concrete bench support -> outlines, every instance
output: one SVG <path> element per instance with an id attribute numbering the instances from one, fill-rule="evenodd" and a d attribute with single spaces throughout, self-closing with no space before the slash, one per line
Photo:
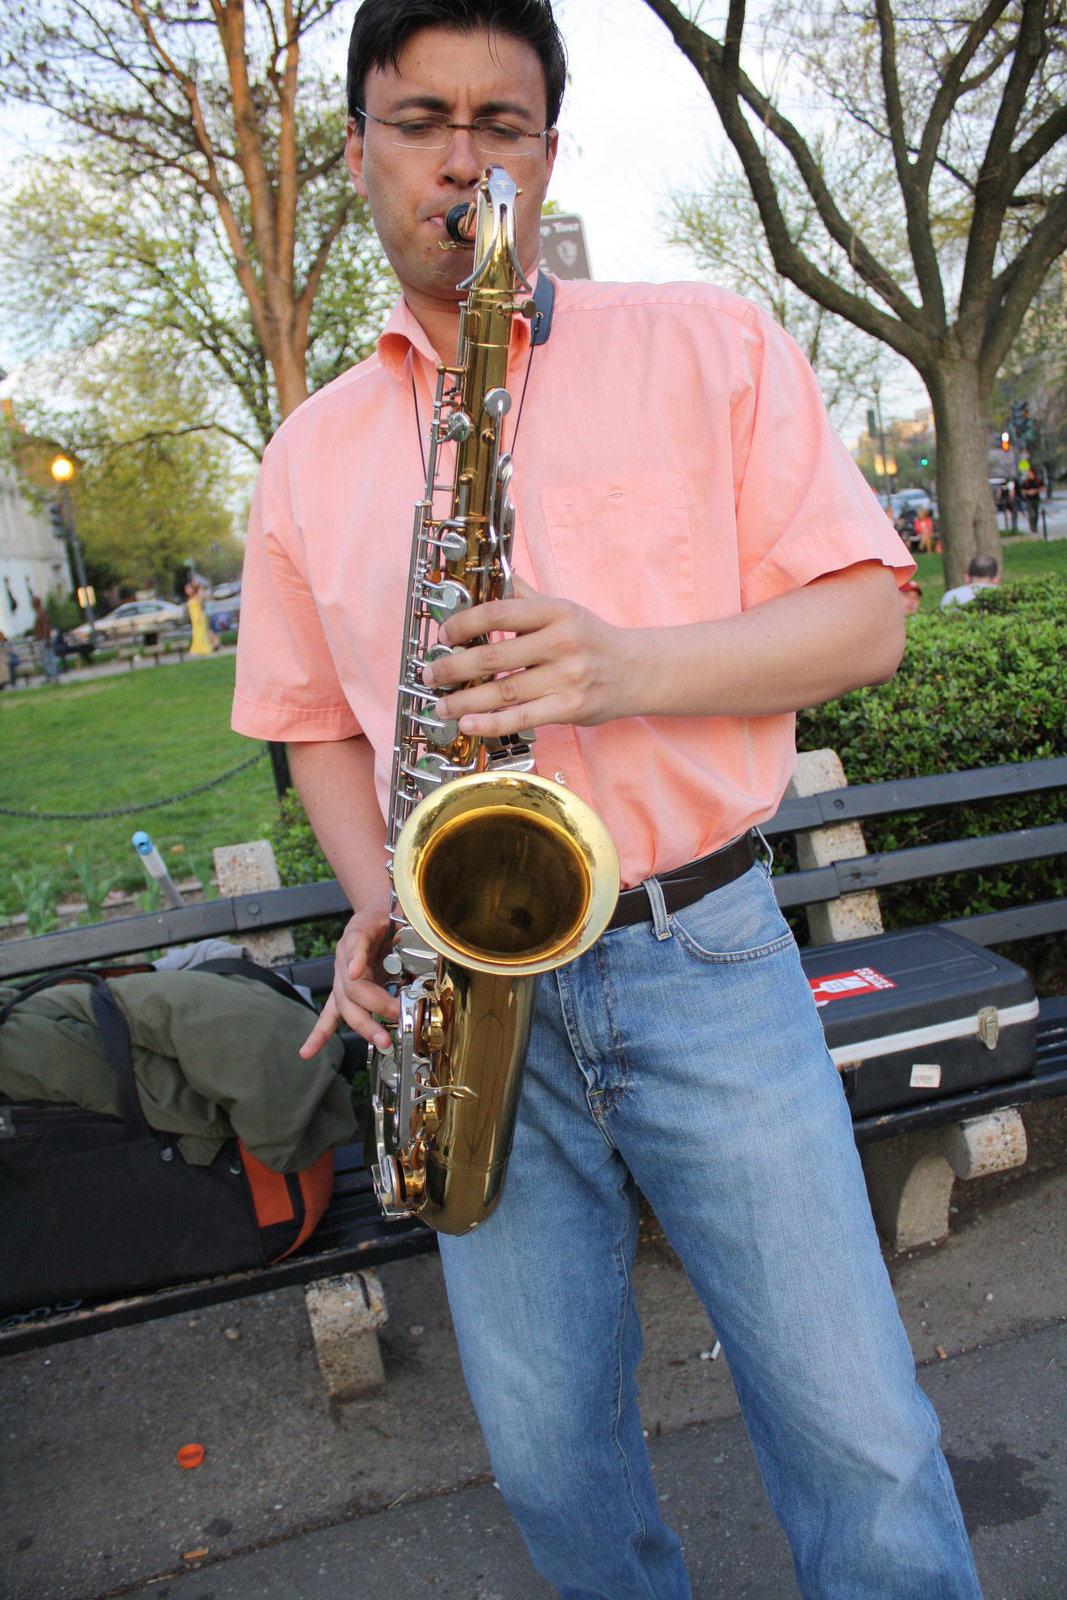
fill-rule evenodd
<path id="1" fill-rule="evenodd" d="M 881 1234 L 896 1251 L 942 1241 L 949 1234 L 950 1206 L 955 1178 L 972 1179 L 1025 1164 L 1027 1156 L 1026 1131 L 1017 1108 L 1009 1108 L 946 1127 L 914 1133 L 863 1148 L 861 1155 L 874 1217 Z"/>
<path id="2" fill-rule="evenodd" d="M 309 1284 L 305 1290 L 305 1299 L 319 1366 L 329 1398 L 342 1404 L 383 1387 L 385 1381 L 377 1330 L 389 1319 L 380 1282 L 375 1273 L 365 1270 Z"/>
<path id="3" fill-rule="evenodd" d="M 875 935 L 884 931 L 876 892 L 865 891 L 841 897 L 838 901 L 805 906 L 812 943 L 822 944 Z M 866 845 L 859 822 L 847 822 L 796 834 L 798 868 L 809 870 L 867 854 Z M 840 757 L 834 751 L 825 749 L 800 754 L 786 795 L 791 798 L 800 798 L 848 786 Z"/>
<path id="4" fill-rule="evenodd" d="M 280 878 L 270 842 L 266 839 L 217 848 L 212 852 L 220 896 L 229 898 L 274 890 L 281 887 Z M 295 949 L 292 933 L 287 929 L 278 929 L 259 933 L 244 933 L 241 940 L 254 961 L 263 966 L 271 966 L 293 958 Z"/>

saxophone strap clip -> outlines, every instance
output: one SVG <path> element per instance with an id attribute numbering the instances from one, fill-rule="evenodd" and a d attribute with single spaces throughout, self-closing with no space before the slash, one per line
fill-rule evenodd
<path id="1" fill-rule="evenodd" d="M 550 337 L 555 298 L 555 287 L 553 281 L 543 269 L 539 273 L 533 296 L 536 313 L 531 326 L 531 346 L 545 345 Z"/>

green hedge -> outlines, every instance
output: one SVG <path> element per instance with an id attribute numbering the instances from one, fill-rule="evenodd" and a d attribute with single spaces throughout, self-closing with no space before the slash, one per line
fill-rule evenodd
<path id="1" fill-rule="evenodd" d="M 1046 577 L 983 592 L 965 606 L 908 619 L 907 648 L 898 674 L 889 684 L 861 690 L 798 716 L 798 748 L 806 750 L 829 747 L 839 752 L 849 783 L 870 783 L 1067 754 L 1067 658 L 1062 631 L 1067 611 L 1067 579 Z M 921 924 L 1067 894 L 1067 869 L 1042 861 L 885 890 L 880 896 L 886 927 Z M 906 814 L 863 824 L 869 850 L 878 851 L 1047 824 L 1064 820 L 1063 795 L 1052 795 Z"/>
<path id="2" fill-rule="evenodd" d="M 268 832 L 283 887 L 298 886 L 306 883 L 333 879 L 334 873 L 318 845 L 296 790 L 290 790 L 280 802 L 277 817 Z M 331 954 L 344 926 L 344 919 L 333 919 L 309 926 L 299 927 L 294 932 L 297 957 L 303 959 Z"/>

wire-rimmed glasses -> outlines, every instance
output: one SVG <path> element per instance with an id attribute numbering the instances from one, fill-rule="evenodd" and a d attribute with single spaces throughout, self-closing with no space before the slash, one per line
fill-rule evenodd
<path id="1" fill-rule="evenodd" d="M 446 149 L 457 131 L 465 131 L 470 134 L 473 147 L 480 156 L 532 155 L 534 149 L 530 142 L 544 140 L 553 130 L 549 128 L 537 131 L 526 130 L 499 118 L 490 117 L 478 118 L 472 123 L 454 122 L 442 113 L 426 113 L 399 120 L 382 119 L 356 107 L 357 114 L 390 130 L 390 141 L 401 148 L 428 151 Z"/>

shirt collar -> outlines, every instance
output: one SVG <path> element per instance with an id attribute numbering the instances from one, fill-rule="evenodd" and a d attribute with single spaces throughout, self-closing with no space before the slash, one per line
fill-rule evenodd
<path id="1" fill-rule="evenodd" d="M 377 341 L 377 352 L 383 367 L 393 376 L 399 379 L 405 376 L 410 355 L 415 352 L 436 369 L 438 358 L 423 329 L 402 296 L 395 305 Z M 531 322 L 525 316 L 516 316 L 512 323 L 509 357 L 509 368 L 521 360 L 529 353 L 531 338 Z M 534 273 L 531 284 L 531 292 L 536 286 L 538 273 Z"/>

